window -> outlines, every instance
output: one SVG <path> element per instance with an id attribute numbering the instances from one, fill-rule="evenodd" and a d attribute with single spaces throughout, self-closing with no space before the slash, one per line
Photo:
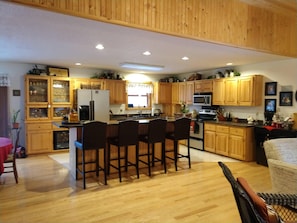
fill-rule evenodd
<path id="1" fill-rule="evenodd" d="M 128 103 L 128 108 L 135 108 L 139 109 L 142 108 L 146 108 L 146 109 L 151 107 L 151 102 L 152 84 L 150 83 L 133 83 L 129 82 L 131 83 L 127 83 L 127 87 Z"/>

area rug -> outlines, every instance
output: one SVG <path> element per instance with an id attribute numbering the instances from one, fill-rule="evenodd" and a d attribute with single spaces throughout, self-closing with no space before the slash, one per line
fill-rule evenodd
<path id="1" fill-rule="evenodd" d="M 70 169 L 69 164 L 69 154 L 68 152 L 66 153 L 61 153 L 48 155 L 49 157 L 57 162 L 63 166 L 68 169 Z"/>

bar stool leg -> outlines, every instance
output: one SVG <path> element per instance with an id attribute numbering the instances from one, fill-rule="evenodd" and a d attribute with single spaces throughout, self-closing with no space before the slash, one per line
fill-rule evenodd
<path id="1" fill-rule="evenodd" d="M 163 163 L 164 169 L 165 174 L 167 171 L 166 161 L 165 148 L 165 143 L 162 143 L 162 156 L 161 154 L 162 157 L 161 158 Z"/>
<path id="2" fill-rule="evenodd" d="M 83 148 L 82 153 L 82 168 L 83 182 L 83 188 L 86 189 L 86 185 L 85 172 L 85 151 Z"/>
<path id="3" fill-rule="evenodd" d="M 178 154 L 177 149 L 178 145 L 178 141 L 174 140 L 174 155 L 175 169 L 177 172 L 177 165 L 178 155 L 177 152 Z"/>
<path id="4" fill-rule="evenodd" d="M 189 168 L 191 168 L 191 164 L 190 153 L 189 140 L 189 139 L 188 137 L 187 143 L 188 147 L 187 145 L 188 153 L 188 160 Z"/>
<path id="5" fill-rule="evenodd" d="M 149 176 L 151 176 L 151 169 L 150 154 L 150 143 L 147 143 L 147 160 L 148 166 Z"/>
<path id="6" fill-rule="evenodd" d="M 118 171 L 119 181 L 122 182 L 121 175 L 121 166 L 120 151 L 120 146 L 118 146 Z"/>
<path id="7" fill-rule="evenodd" d="M 139 146 L 137 143 L 135 151 L 136 152 L 135 157 L 136 157 L 135 164 L 137 173 L 137 177 L 139 180 Z"/>

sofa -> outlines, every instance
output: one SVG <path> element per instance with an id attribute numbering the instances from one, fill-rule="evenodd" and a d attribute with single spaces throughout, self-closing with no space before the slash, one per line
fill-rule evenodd
<path id="1" fill-rule="evenodd" d="M 274 192 L 281 193 L 297 194 L 297 138 L 279 138 L 277 139 L 272 139 L 264 142 L 264 147 L 265 153 L 267 160 L 273 188 Z"/>

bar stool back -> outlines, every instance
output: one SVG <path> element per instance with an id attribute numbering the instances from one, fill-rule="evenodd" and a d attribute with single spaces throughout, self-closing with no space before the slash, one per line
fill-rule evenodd
<path id="1" fill-rule="evenodd" d="M 147 151 L 148 152 L 139 154 L 139 161 L 147 165 L 148 166 L 149 176 L 151 176 L 151 166 L 154 166 L 155 161 L 161 161 L 161 162 L 164 166 L 164 172 L 166 173 L 165 151 L 165 141 L 166 129 L 167 121 L 163 119 L 154 119 L 149 122 L 148 130 L 148 134 L 146 135 L 140 135 L 139 140 L 145 143 L 147 143 Z M 155 157 L 155 143 L 161 143 L 162 145 L 161 154 L 162 152 L 161 158 Z M 146 159 L 147 161 L 140 159 L 144 156 L 148 157 Z M 152 149 L 150 151 L 150 145 L 152 145 Z"/>
<path id="2" fill-rule="evenodd" d="M 90 121 L 92 122 L 87 122 L 83 124 L 82 131 L 82 141 L 75 141 L 76 153 L 76 180 L 78 177 L 78 173 L 82 174 L 83 180 L 83 188 L 86 189 L 86 173 L 92 172 L 96 172 L 96 176 L 99 177 L 99 171 L 104 171 L 104 180 L 105 186 L 107 183 L 107 177 L 106 170 L 107 172 L 105 152 L 106 148 L 106 139 L 107 123 L 96 121 Z M 85 150 L 96 150 L 96 156 L 95 160 L 86 161 L 85 154 Z M 103 167 L 99 165 L 99 149 L 103 149 L 103 157 L 104 162 Z M 95 169 L 86 170 L 86 165 L 91 164 L 95 164 Z M 78 150 L 81 150 L 82 156 L 82 160 L 80 163 L 78 160 Z"/>
<path id="3" fill-rule="evenodd" d="M 112 167 L 118 170 L 119 179 L 120 183 L 122 181 L 121 172 L 122 167 L 125 167 L 125 171 L 129 170 L 128 169 L 128 166 L 134 166 L 136 169 L 137 174 L 137 178 L 139 178 L 138 158 L 139 150 L 138 128 L 139 124 L 138 121 L 130 120 L 125 121 L 119 122 L 118 127 L 118 136 L 116 137 L 112 137 L 108 139 L 108 174 L 110 171 L 109 172 L 111 166 Z M 135 145 L 135 155 L 136 159 L 134 164 L 128 160 L 128 146 L 132 146 L 130 145 Z M 117 156 L 115 157 L 111 157 L 111 145 L 117 146 Z M 123 147 L 125 148 L 124 153 L 124 155 L 121 155 L 121 148 Z M 117 160 L 117 166 L 110 162 L 114 160 Z M 126 165 L 121 165 L 121 160 L 124 160 L 125 164 Z"/>
<path id="4" fill-rule="evenodd" d="M 191 119 L 184 117 L 176 120 L 175 119 L 174 126 L 174 131 L 167 134 L 166 135 L 166 139 L 173 140 L 174 144 L 174 149 L 172 150 L 166 150 L 165 153 L 172 152 L 174 153 L 174 158 L 167 156 L 165 157 L 175 161 L 175 168 L 177 172 L 177 160 L 180 158 L 187 158 L 188 160 L 188 164 L 190 169 L 191 168 L 190 151 L 189 143 L 190 131 L 190 127 Z M 178 151 L 178 141 L 181 140 L 187 140 L 187 154 L 182 154 L 179 152 Z"/>

